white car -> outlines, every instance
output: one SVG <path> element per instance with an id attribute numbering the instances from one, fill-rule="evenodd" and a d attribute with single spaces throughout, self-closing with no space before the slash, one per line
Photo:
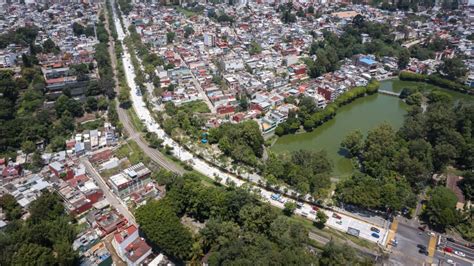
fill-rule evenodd
<path id="1" fill-rule="evenodd" d="M 452 260 L 450 259 L 449 258 L 446 262 L 451 265 L 455 265 L 455 262 Z"/>
<path id="2" fill-rule="evenodd" d="M 454 255 L 455 254 L 461 257 L 465 257 L 465 254 L 463 252 L 459 251 L 454 251 Z"/>

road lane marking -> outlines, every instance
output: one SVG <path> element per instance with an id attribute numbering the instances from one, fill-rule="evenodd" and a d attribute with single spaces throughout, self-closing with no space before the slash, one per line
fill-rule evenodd
<path id="1" fill-rule="evenodd" d="M 398 227 L 398 223 L 399 223 L 397 219 L 395 218 L 393 222 L 391 224 L 388 235 L 386 245 L 387 248 L 389 244 L 391 244 L 392 239 L 395 239 L 395 237 Z"/>
<path id="2" fill-rule="evenodd" d="M 431 263 L 433 262 L 433 257 L 435 253 L 436 247 L 437 239 L 436 235 L 430 235 L 430 238 L 428 248 L 428 253 L 429 259 L 428 257 L 428 262 Z"/>

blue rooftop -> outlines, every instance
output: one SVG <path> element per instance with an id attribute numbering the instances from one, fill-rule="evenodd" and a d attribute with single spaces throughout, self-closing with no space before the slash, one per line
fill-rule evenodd
<path id="1" fill-rule="evenodd" d="M 376 64 L 376 61 L 373 60 L 367 57 L 363 57 L 359 59 L 359 61 L 365 64 L 370 65 Z"/>

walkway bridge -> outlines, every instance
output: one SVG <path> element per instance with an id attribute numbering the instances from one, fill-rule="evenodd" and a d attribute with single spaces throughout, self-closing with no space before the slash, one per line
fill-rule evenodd
<path id="1" fill-rule="evenodd" d="M 399 97 L 400 95 L 400 93 L 397 93 L 392 91 L 380 90 L 379 88 L 378 92 L 382 94 L 385 94 L 390 96 Z"/>

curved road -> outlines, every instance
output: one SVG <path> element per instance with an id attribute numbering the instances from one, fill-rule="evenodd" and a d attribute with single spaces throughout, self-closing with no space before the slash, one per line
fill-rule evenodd
<path id="1" fill-rule="evenodd" d="M 282 196 L 280 201 L 276 201 L 271 199 L 272 192 L 263 188 L 259 188 L 250 183 L 246 182 L 211 165 L 206 161 L 198 158 L 171 139 L 160 127 L 153 118 L 150 112 L 146 107 L 142 97 L 132 92 L 130 96 L 132 101 L 133 107 L 139 118 L 143 121 L 149 132 L 155 132 L 160 138 L 164 140 L 164 144 L 173 147 L 172 154 L 182 161 L 193 160 L 193 169 L 215 180 L 220 176 L 220 182 L 225 185 L 229 182 L 234 183 L 237 187 L 247 183 L 253 189 L 258 190 L 263 200 L 279 208 L 284 208 L 283 201 L 292 200 L 285 196 Z M 374 238 L 370 229 L 374 226 L 373 223 L 362 220 L 349 215 L 338 212 L 339 218 L 333 218 L 334 211 L 328 210 L 324 210 L 329 217 L 327 225 L 337 230 L 344 232 L 351 228 L 358 230 L 360 237 L 377 244 L 382 245 L 387 241 L 386 229 L 382 226 L 378 225 L 380 232 L 380 237 Z M 176 165 L 159 152 L 159 151 L 149 148 L 147 144 L 139 138 L 128 117 L 124 111 L 117 107 L 120 119 L 128 131 L 133 133 L 130 135 L 135 139 L 144 152 L 154 160 L 165 168 L 172 171 L 180 173 Z M 123 63 L 128 85 L 133 91 L 136 86 L 134 79 L 135 75 L 134 68 L 131 62 L 130 54 L 124 49 Z M 310 204 L 304 203 L 301 208 L 296 210 L 296 214 L 301 215 L 311 220 L 315 220 L 315 215 L 311 213 L 312 207 Z M 121 42 L 125 37 L 125 33 L 114 9 L 114 20 L 117 31 L 118 39 Z M 112 60 L 115 61 L 115 56 L 112 56 Z"/>
<path id="2" fill-rule="evenodd" d="M 126 110 L 120 107 L 118 102 L 119 101 L 115 100 L 116 108 L 119 118 L 125 130 L 130 138 L 134 140 L 147 156 L 167 170 L 180 174 L 182 174 L 185 172 L 183 168 L 176 164 L 165 156 L 155 149 L 150 148 L 146 142 L 142 138 L 141 133 L 137 131 L 130 120 Z M 107 26 L 106 28 L 109 33 L 109 44 L 108 48 L 111 59 L 111 63 L 114 74 L 114 78 L 116 86 L 115 90 L 118 96 L 119 93 L 119 82 L 117 78 L 117 74 L 116 67 L 117 63 L 115 53 L 115 42 L 110 32 L 110 28 L 108 24 L 108 19 L 105 20 Z M 116 19 L 115 12 L 113 12 L 113 18 Z M 108 10 L 105 7 L 106 13 Z M 116 29 L 119 31 L 119 28 Z"/>

